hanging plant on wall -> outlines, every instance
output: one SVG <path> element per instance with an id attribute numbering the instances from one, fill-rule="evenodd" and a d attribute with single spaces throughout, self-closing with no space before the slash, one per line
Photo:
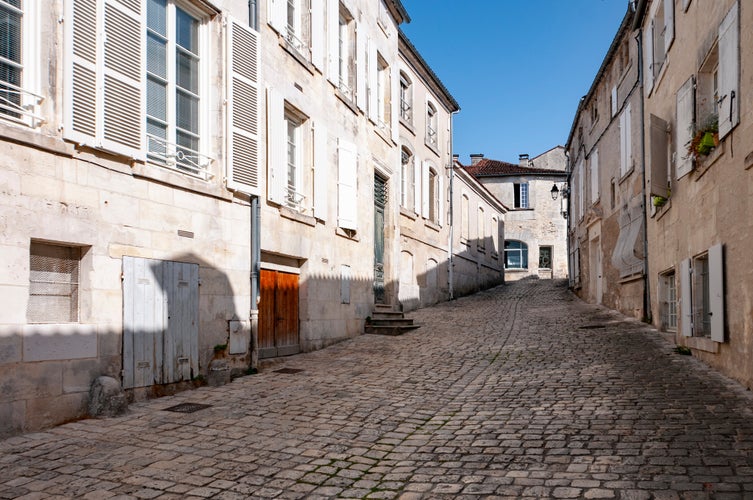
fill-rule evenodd
<path id="1" fill-rule="evenodd" d="M 701 124 L 695 131 L 691 140 L 688 144 L 688 155 L 697 160 L 701 157 L 709 155 L 719 144 L 718 129 L 718 115 L 712 114 L 704 120 Z"/>

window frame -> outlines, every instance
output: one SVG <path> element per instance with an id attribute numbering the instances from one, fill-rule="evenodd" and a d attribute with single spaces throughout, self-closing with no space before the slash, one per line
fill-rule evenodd
<path id="1" fill-rule="evenodd" d="M 528 246 L 525 242 L 518 240 L 505 240 L 504 245 L 504 266 L 505 270 L 526 270 L 529 268 L 528 257 Z M 521 266 L 514 267 L 510 265 L 510 257 L 513 253 L 516 253 L 520 256 L 519 261 Z M 512 244 L 517 244 L 517 247 L 516 247 Z"/>
<path id="2" fill-rule="evenodd" d="M 74 245 L 44 241 L 32 240 L 29 247 L 29 300 L 27 306 L 26 320 L 30 324 L 73 324 L 80 323 L 83 318 L 81 313 L 83 280 L 82 265 L 86 251 L 79 245 Z M 70 314 L 67 319 L 57 318 L 45 318 L 41 316 L 34 316 L 40 312 L 34 309 L 37 301 L 32 297 L 39 297 L 61 296 L 60 294 L 46 293 L 34 293 L 34 283 L 52 285 L 56 288 L 67 285 L 71 287 L 68 310 Z M 73 270 L 67 272 L 54 269 L 38 270 L 43 274 L 48 275 L 47 279 L 35 279 L 35 256 L 42 258 L 44 253 L 65 252 L 70 253 L 69 261 L 75 264 L 75 280 Z M 70 274 L 70 281 L 51 281 L 50 275 Z M 45 313 L 50 313 L 50 308 L 48 303 L 43 309 Z M 54 267 L 59 268 L 63 262 L 54 263 Z M 64 259 L 58 257 L 58 261 Z"/>
<path id="3" fill-rule="evenodd" d="M 426 134 L 425 141 L 427 145 L 433 148 L 438 148 L 438 111 L 436 106 L 431 101 L 427 101 L 426 110 Z"/>
<path id="4" fill-rule="evenodd" d="M 18 60 L 0 57 L 0 64 L 16 68 L 18 72 L 18 82 L 14 83 L 8 80 L 3 80 L 0 86 L 0 120 L 5 120 L 32 128 L 36 128 L 42 125 L 45 121 L 41 114 L 40 107 L 44 98 L 38 90 L 40 73 L 38 67 L 38 45 L 39 21 L 37 12 L 38 2 L 31 0 L 21 0 L 20 7 L 12 5 L 6 0 L 0 0 L 0 9 L 7 10 L 19 16 L 18 37 Z M 16 97 L 2 97 L 11 94 Z"/>
<path id="5" fill-rule="evenodd" d="M 413 122 L 413 91 L 412 82 L 409 76 L 402 70 L 399 73 L 400 83 L 399 91 L 400 107 L 400 119 L 411 126 Z"/>
<path id="6" fill-rule="evenodd" d="M 660 309 L 661 326 L 663 331 L 673 332 L 677 331 L 678 323 L 678 292 L 676 274 L 674 268 L 659 275 L 659 287 Z"/>
<path id="7" fill-rule="evenodd" d="M 526 181 L 520 182 L 513 183 L 514 197 L 513 204 L 513 208 L 518 209 L 530 209 L 529 190 L 529 183 Z"/>
<path id="8" fill-rule="evenodd" d="M 207 14 L 187 2 L 179 0 L 165 0 L 165 34 L 159 33 L 148 24 L 151 17 L 147 12 L 144 26 L 147 48 L 151 32 L 166 42 L 165 46 L 164 77 L 149 70 L 149 49 L 144 52 L 144 100 L 145 104 L 143 117 L 146 155 L 148 163 L 207 180 L 213 175 L 208 171 L 212 159 L 206 152 L 208 148 L 208 102 L 207 74 L 209 53 L 208 40 L 209 18 Z M 149 80 L 160 79 L 164 83 L 165 93 L 164 119 L 149 113 L 150 103 Z M 178 10 L 192 19 L 195 24 L 195 47 L 193 51 L 179 45 L 178 21 Z M 181 92 L 195 100 L 195 118 L 191 120 L 195 131 L 179 127 L 178 106 Z M 182 88 L 179 83 L 178 65 L 180 54 L 186 54 L 189 58 L 193 56 L 196 63 L 191 78 L 195 78 L 195 90 Z M 197 147 L 191 148 L 179 144 L 179 134 L 191 135 Z M 165 127 L 165 138 L 150 133 L 150 121 Z"/>

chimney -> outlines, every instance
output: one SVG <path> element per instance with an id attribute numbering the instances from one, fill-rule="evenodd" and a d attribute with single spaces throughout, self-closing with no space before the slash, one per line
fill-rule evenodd
<path id="1" fill-rule="evenodd" d="M 478 153 L 474 154 L 470 154 L 471 162 L 471 166 L 475 166 L 478 162 L 484 158 L 484 154 Z"/>
<path id="2" fill-rule="evenodd" d="M 520 154 L 519 157 L 519 165 L 522 167 L 528 167 L 530 166 L 529 155 L 527 154 Z"/>

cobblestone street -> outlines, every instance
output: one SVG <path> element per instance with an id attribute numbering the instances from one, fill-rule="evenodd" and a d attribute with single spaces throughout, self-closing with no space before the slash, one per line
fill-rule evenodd
<path id="1" fill-rule="evenodd" d="M 577 300 L 561 282 L 530 280 L 509 285 L 410 314 L 423 327 L 401 337 L 363 336 L 314 353 L 298 355 L 222 387 L 200 389 L 132 405 L 127 416 L 87 420 L 0 441 L 0 498 L 469 498 L 488 497 L 615 498 L 753 498 L 753 398 L 741 386 L 715 373 L 693 357 L 679 355 L 661 335 L 644 324 Z M 208 408 L 187 415 L 162 410 L 184 402 L 209 404 Z M 282 368 L 303 370 L 295 373 L 277 373 Z"/>

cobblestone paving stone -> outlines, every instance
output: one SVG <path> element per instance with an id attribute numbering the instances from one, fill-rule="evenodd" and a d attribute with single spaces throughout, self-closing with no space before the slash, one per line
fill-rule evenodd
<path id="1" fill-rule="evenodd" d="M 410 314 L 423 328 L 400 337 L 362 336 L 322 350 L 285 359 L 284 363 L 218 388 L 204 388 L 132 405 L 125 417 L 81 421 L 0 441 L 0 498 L 168 499 L 173 498 L 358 498 L 381 499 L 545 497 L 555 498 L 690 499 L 753 498 L 753 400 L 747 391 L 688 356 L 677 355 L 662 336 L 642 323 L 576 300 L 561 282 L 531 280 L 516 283 Z M 190 415 L 162 410 L 184 401 L 213 405 Z M 293 374 L 274 373 L 281 366 L 304 370 Z"/>

